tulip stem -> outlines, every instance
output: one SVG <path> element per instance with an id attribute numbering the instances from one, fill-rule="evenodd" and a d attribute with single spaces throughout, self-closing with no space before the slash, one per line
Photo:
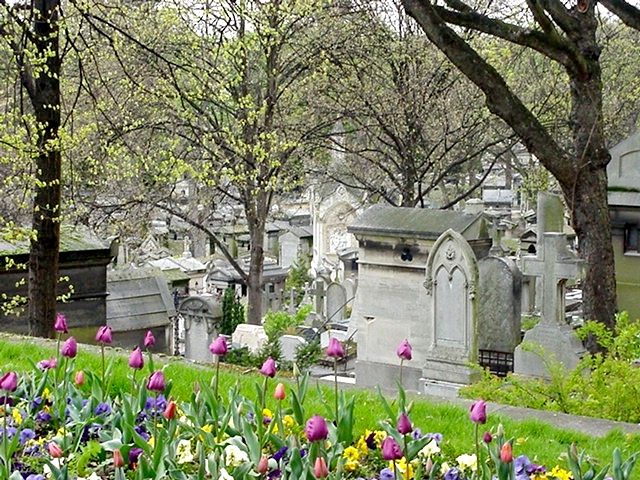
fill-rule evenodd
<path id="1" fill-rule="evenodd" d="M 216 399 L 216 403 L 218 400 L 218 394 L 219 374 L 219 368 L 220 360 L 218 355 L 215 355 L 215 361 L 216 371 L 215 375 L 214 394 L 214 398 Z"/>
<path id="2" fill-rule="evenodd" d="M 67 372 L 68 360 L 65 356 L 63 363 L 63 397 L 62 395 L 63 404 L 61 413 L 62 427 L 62 432 L 63 436 L 61 444 L 61 447 L 63 451 L 63 457 L 64 455 L 66 439 L 66 424 L 67 386 Z"/>
<path id="3" fill-rule="evenodd" d="M 339 423 L 339 413 L 338 392 L 337 369 L 337 358 L 334 358 L 334 376 L 335 410 L 335 415 L 336 427 L 338 427 Z"/>
<path id="4" fill-rule="evenodd" d="M 394 478 L 396 480 L 400 480 L 398 476 L 398 474 L 396 462 L 397 461 L 393 460 L 393 464 Z"/>
<path id="5" fill-rule="evenodd" d="M 262 392 L 261 405 L 261 409 L 264 410 L 266 405 L 266 392 L 268 384 L 268 376 L 265 376 L 264 381 Z"/>
<path id="6" fill-rule="evenodd" d="M 158 415 L 158 394 L 156 391 L 155 396 L 155 402 L 154 409 L 152 417 L 153 427 L 153 437 L 154 443 L 153 447 L 155 452 L 158 443 L 157 434 L 157 420 L 156 416 Z"/>
<path id="7" fill-rule="evenodd" d="M 102 384 L 101 401 L 104 401 L 105 389 L 105 358 L 104 347 L 104 343 L 101 343 L 101 357 L 102 369 L 101 382 Z"/>
<path id="8" fill-rule="evenodd" d="M 400 387 L 403 387 L 403 366 L 404 358 L 401 358 L 400 367 L 400 372 L 399 377 L 400 383 Z"/>
<path id="9" fill-rule="evenodd" d="M 476 461 L 477 465 L 476 470 L 479 474 L 482 465 L 481 461 L 480 452 L 479 441 L 478 437 L 479 433 L 479 424 L 475 422 L 475 439 L 476 457 Z"/>
<path id="10" fill-rule="evenodd" d="M 8 410 L 7 412 L 8 398 L 8 393 L 5 393 L 3 406 L 4 412 L 4 419 L 3 438 L 3 442 L 4 458 L 7 477 L 10 473 L 10 461 L 8 456 L 8 452 L 7 437 L 8 437 L 7 424 Z"/>
<path id="11" fill-rule="evenodd" d="M 409 466 L 408 447 L 408 439 L 406 433 L 404 436 L 403 434 L 404 444 L 404 452 L 405 462 L 407 466 L 407 471 L 406 469 L 407 474 L 406 478 L 410 478 L 408 476 Z"/>
<path id="12" fill-rule="evenodd" d="M 136 378 L 136 374 L 137 370 L 135 369 L 133 369 L 132 382 L 132 393 L 135 398 L 137 395 Z"/>
<path id="13" fill-rule="evenodd" d="M 57 354 L 57 358 L 56 367 L 54 371 L 54 383 L 57 389 L 58 375 L 58 366 L 60 363 L 60 348 L 61 338 L 62 332 L 58 332 L 57 343 L 57 348 L 56 346 Z"/>

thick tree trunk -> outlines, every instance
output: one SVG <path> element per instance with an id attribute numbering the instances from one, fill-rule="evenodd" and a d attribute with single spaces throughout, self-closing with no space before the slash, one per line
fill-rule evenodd
<path id="1" fill-rule="evenodd" d="M 29 264 L 29 331 L 31 335 L 49 337 L 53 335 L 56 306 L 56 293 L 58 278 L 58 260 L 60 236 L 61 166 L 61 155 L 58 134 L 61 123 L 60 102 L 60 84 L 59 80 L 61 60 L 59 55 L 58 32 L 59 0 L 40 0 L 35 3 L 34 38 L 35 47 L 38 57 L 46 60 L 46 68 L 41 68 L 33 82 L 33 87 L 29 93 L 39 130 L 38 143 L 38 155 L 36 159 L 36 182 L 32 226 L 36 237 L 31 241 Z"/>
<path id="2" fill-rule="evenodd" d="M 572 223 L 578 237 L 580 256 L 585 260 L 585 276 L 583 284 L 583 306 L 585 319 L 597 320 L 612 328 L 616 307 L 616 290 L 613 245 L 612 247 L 610 218 L 607 203 L 607 181 L 606 170 L 602 168 L 581 177 L 580 181 L 575 184 L 569 192 L 565 190 L 565 197 L 574 199 L 570 204 L 572 216 Z M 595 346 L 589 344 L 590 350 Z"/>
<path id="3" fill-rule="evenodd" d="M 262 302 L 263 298 L 262 285 L 263 278 L 264 246 L 265 220 L 266 216 L 257 218 L 246 216 L 249 224 L 250 242 L 250 265 L 249 274 L 247 282 L 248 302 L 248 306 L 247 323 L 259 326 L 262 322 Z"/>

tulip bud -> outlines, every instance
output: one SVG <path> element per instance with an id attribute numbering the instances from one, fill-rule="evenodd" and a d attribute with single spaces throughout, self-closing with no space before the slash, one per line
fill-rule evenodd
<path id="1" fill-rule="evenodd" d="M 286 396 L 285 387 L 282 383 L 278 383 L 275 389 L 274 394 L 274 398 L 278 400 L 284 400 Z"/>
<path id="2" fill-rule="evenodd" d="M 85 380 L 85 375 L 83 371 L 77 371 L 74 378 L 74 382 L 76 386 L 81 386 L 84 384 Z"/>
<path id="3" fill-rule="evenodd" d="M 164 418 L 168 420 L 170 420 L 174 418 L 176 414 L 177 406 L 176 402 L 174 401 L 169 401 L 163 413 Z"/>
<path id="4" fill-rule="evenodd" d="M 48 445 L 48 449 L 49 453 L 52 458 L 59 458 L 63 456 L 63 452 L 61 448 L 58 444 L 54 442 L 50 442 Z"/>
<path id="5" fill-rule="evenodd" d="M 57 313 L 54 325 L 54 331 L 61 333 L 68 333 L 68 328 L 66 320 L 66 318 L 63 314 L 59 313 Z"/>
<path id="6" fill-rule="evenodd" d="M 513 459 L 513 454 L 512 447 L 510 442 L 505 442 L 502 446 L 502 447 L 500 451 L 500 458 L 503 463 L 511 463 Z"/>
<path id="7" fill-rule="evenodd" d="M 210 344 L 209 348 L 210 352 L 214 355 L 221 356 L 225 355 L 228 351 L 228 347 L 225 338 L 220 335 Z"/>
<path id="8" fill-rule="evenodd" d="M 408 361 L 412 359 L 412 348 L 410 344 L 407 339 L 404 339 L 396 349 L 396 353 L 399 358 L 403 360 L 407 360 Z"/>
<path id="9" fill-rule="evenodd" d="M 130 355 L 128 363 L 129 367 L 137 370 L 142 369 L 144 365 L 144 361 L 142 353 L 140 347 L 136 347 Z"/>
<path id="10" fill-rule="evenodd" d="M 6 392 L 14 392 L 17 388 L 18 378 L 16 372 L 9 372 L 0 377 L 0 389 Z"/>
<path id="11" fill-rule="evenodd" d="M 111 344 L 112 342 L 112 332 L 111 327 L 107 326 L 101 326 L 98 330 L 95 339 L 97 342 L 105 344 Z"/>
<path id="12" fill-rule="evenodd" d="M 483 441 L 488 444 L 492 442 L 493 438 L 490 432 L 485 432 L 483 436 Z"/>
<path id="13" fill-rule="evenodd" d="M 152 332 L 149 329 L 146 334 L 144 340 L 144 347 L 147 348 L 154 346 L 156 342 L 155 338 Z"/>
<path id="14" fill-rule="evenodd" d="M 496 431 L 496 435 L 498 438 L 503 437 L 505 433 L 504 428 L 502 424 L 499 424 Z"/>
<path id="15" fill-rule="evenodd" d="M 433 462 L 431 458 L 431 456 L 429 456 L 425 464 L 425 473 L 428 475 L 430 475 L 433 468 Z"/>
<path id="16" fill-rule="evenodd" d="M 276 374 L 276 366 L 275 361 L 273 358 L 269 357 L 265 361 L 260 370 L 260 373 L 265 376 L 273 378 Z"/>
<path id="17" fill-rule="evenodd" d="M 393 437 L 387 436 L 382 443 L 381 449 L 383 459 L 391 461 L 394 460 L 398 460 L 403 457 L 403 453 L 400 447 Z"/>
<path id="18" fill-rule="evenodd" d="M 301 373 L 298 366 L 296 362 L 294 362 L 293 365 L 293 375 L 294 377 L 298 377 L 302 374 Z"/>
<path id="19" fill-rule="evenodd" d="M 166 387 L 164 377 L 162 371 L 155 371 L 149 378 L 147 385 L 147 389 L 153 391 L 159 392 L 163 392 Z"/>
<path id="20" fill-rule="evenodd" d="M 329 357 L 337 359 L 345 357 L 345 351 L 344 347 L 340 341 L 334 337 L 330 337 L 329 344 L 327 348 L 325 354 Z"/>
<path id="21" fill-rule="evenodd" d="M 60 351 L 61 355 L 67 358 L 74 358 L 77 354 L 77 343 L 74 337 L 69 337 L 62 346 Z"/>
<path id="22" fill-rule="evenodd" d="M 412 426 L 409 418 L 405 412 L 403 412 L 400 416 L 397 423 L 397 430 L 400 434 L 405 435 L 411 432 L 412 432 L 413 428 Z"/>
<path id="23" fill-rule="evenodd" d="M 306 424 L 305 428 L 305 432 L 307 439 L 311 442 L 322 440 L 326 439 L 328 435 L 328 428 L 325 420 L 322 416 L 318 415 L 314 415 Z"/>
<path id="24" fill-rule="evenodd" d="M 328 476 L 329 474 L 328 468 L 325 459 L 322 457 L 317 457 L 315 462 L 314 469 L 313 473 L 314 473 L 315 478 L 324 478 Z"/>
<path id="25" fill-rule="evenodd" d="M 268 458 L 266 456 L 262 456 L 260 459 L 256 468 L 256 470 L 259 474 L 263 474 L 263 475 L 267 473 L 269 468 L 268 462 Z"/>
<path id="26" fill-rule="evenodd" d="M 470 417 L 471 421 L 477 424 L 482 424 L 486 423 L 487 418 L 486 411 L 486 402 L 482 400 L 476 400 L 470 407 Z"/>
<path id="27" fill-rule="evenodd" d="M 113 453 L 113 458 L 114 466 L 117 468 L 122 468 L 125 464 L 124 459 L 120 450 L 116 449 Z"/>

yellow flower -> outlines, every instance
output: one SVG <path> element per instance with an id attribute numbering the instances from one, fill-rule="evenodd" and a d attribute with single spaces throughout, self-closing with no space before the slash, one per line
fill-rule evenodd
<path id="1" fill-rule="evenodd" d="M 46 401 L 48 401 L 52 400 L 52 396 L 50 390 L 46 387 L 45 387 L 41 395 L 42 399 Z"/>
<path id="2" fill-rule="evenodd" d="M 263 417 L 266 417 L 273 418 L 273 414 L 272 411 L 267 408 L 264 408 L 262 412 Z"/>
<path id="3" fill-rule="evenodd" d="M 572 476 L 570 472 L 566 470 L 561 468 L 557 465 L 552 469 L 550 473 L 551 477 L 554 477 L 560 480 L 571 480 Z"/>
<path id="4" fill-rule="evenodd" d="M 404 456 L 401 459 L 397 461 L 395 465 L 397 469 L 402 475 L 402 480 L 408 480 L 413 478 L 414 472 L 413 465 L 407 462 Z M 394 461 L 389 461 L 389 467 L 392 471 L 394 468 Z"/>
<path id="5" fill-rule="evenodd" d="M 344 451 L 342 457 L 349 461 L 356 461 L 356 462 L 360 460 L 360 451 L 356 448 L 352 446 L 348 446 Z"/>
<path id="6" fill-rule="evenodd" d="M 545 473 L 535 473 L 531 478 L 531 480 L 549 480 L 547 474 Z"/>
<path id="7" fill-rule="evenodd" d="M 20 425 L 22 424 L 23 420 L 23 418 L 20 412 L 17 408 L 14 408 L 12 411 L 12 416 L 15 423 L 15 424 Z"/>
<path id="8" fill-rule="evenodd" d="M 358 440 L 356 444 L 356 447 L 359 451 L 362 456 L 366 456 L 367 455 L 369 451 L 368 446 L 366 442 L 365 436 L 361 436 Z"/>
<path id="9" fill-rule="evenodd" d="M 284 426 L 286 429 L 290 429 L 294 427 L 296 424 L 295 419 L 290 415 L 285 415 L 283 418 L 283 422 Z"/>
<path id="10" fill-rule="evenodd" d="M 153 436 L 151 436 L 148 440 L 147 442 L 150 447 L 154 447 L 155 445 L 155 440 Z"/>
<path id="11" fill-rule="evenodd" d="M 525 444 L 528 438 L 520 437 L 516 439 L 514 443 L 518 446 Z"/>
<path id="12" fill-rule="evenodd" d="M 344 462 L 344 469 L 349 472 L 353 472 L 353 471 L 357 470 L 360 465 L 358 461 L 354 461 L 348 460 Z"/>
<path id="13" fill-rule="evenodd" d="M 210 433 L 213 431 L 213 427 L 211 424 L 207 424 L 202 427 L 201 426 L 201 430 L 205 432 L 206 433 Z"/>

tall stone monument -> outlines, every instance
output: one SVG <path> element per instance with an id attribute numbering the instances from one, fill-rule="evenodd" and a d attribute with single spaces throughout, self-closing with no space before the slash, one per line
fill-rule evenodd
<path id="1" fill-rule="evenodd" d="M 543 349 L 545 358 L 553 359 L 563 364 L 569 370 L 575 368 L 585 351 L 583 346 L 565 319 L 564 287 L 567 280 L 579 278 L 581 261 L 567 248 L 566 237 L 561 233 L 545 233 L 541 250 L 537 256 L 526 256 L 522 258 L 523 273 L 541 278 L 541 300 L 542 314 L 540 322 L 525 334 L 523 343 L 537 345 Z M 516 348 L 514 358 L 514 370 L 516 374 L 538 377 L 548 378 L 549 374 L 544 363 L 544 358 L 520 345 Z"/>
<path id="2" fill-rule="evenodd" d="M 450 228 L 442 234 L 435 243 L 427 261 L 425 286 L 427 294 L 426 331 L 430 337 L 423 372 L 426 393 L 447 394 L 461 385 L 471 383 L 475 373 L 468 365 L 477 361 L 477 306 L 476 297 L 479 273 L 476 256 L 464 237 Z"/>

